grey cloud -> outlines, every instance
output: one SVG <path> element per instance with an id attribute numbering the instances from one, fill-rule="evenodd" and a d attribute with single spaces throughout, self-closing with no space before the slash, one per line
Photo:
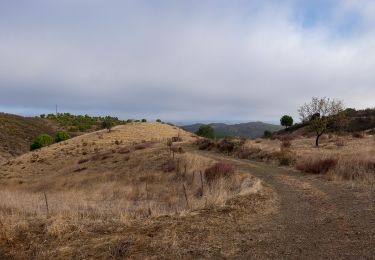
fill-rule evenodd
<path id="1" fill-rule="evenodd" d="M 29 4 L 31 12 L 25 13 L 22 6 L 7 7 L 13 11 L 0 20 L 0 34 L 8 36 L 0 40 L 0 100 L 2 107 L 14 108 L 29 107 L 38 112 L 58 104 L 66 110 L 79 113 L 85 111 L 112 113 L 121 117 L 163 117 L 168 120 L 189 120 L 224 119 L 277 121 L 280 113 L 289 113 L 296 116 L 297 107 L 313 96 L 327 96 L 344 99 L 347 105 L 360 108 L 372 106 L 375 95 L 373 69 L 375 62 L 375 38 L 369 24 L 373 20 L 365 18 L 375 13 L 361 8 L 369 2 L 354 6 L 353 2 L 343 1 L 338 10 L 341 14 L 352 8 L 356 8 L 367 25 L 358 38 L 335 38 L 330 28 L 322 26 L 306 29 L 291 19 L 295 1 L 288 1 L 282 6 L 276 0 L 263 4 L 220 1 L 165 1 L 161 4 L 149 1 L 57 1 L 39 1 Z M 338 12 L 336 19 L 342 19 Z"/>

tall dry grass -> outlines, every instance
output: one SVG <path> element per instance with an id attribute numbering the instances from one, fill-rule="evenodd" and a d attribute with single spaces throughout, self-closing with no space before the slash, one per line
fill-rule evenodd
<path id="1" fill-rule="evenodd" d="M 95 170 L 89 170 L 94 161 L 89 160 L 78 165 L 86 165 L 88 169 L 78 173 L 70 174 L 53 175 L 49 178 L 43 177 L 39 179 L 37 183 L 30 182 L 30 186 L 20 185 L 13 185 L 3 186 L 0 192 L 0 239 L 11 241 L 18 239 L 37 222 L 44 224 L 48 235 L 52 236 L 61 237 L 73 232 L 85 232 L 88 226 L 94 226 L 103 223 L 129 224 L 134 221 L 168 215 L 175 215 L 180 216 L 196 210 L 223 205 L 230 199 L 251 190 L 253 185 L 243 185 L 248 182 L 248 176 L 239 173 L 231 175 L 230 178 L 220 178 L 208 184 L 204 176 L 205 169 L 213 165 L 215 161 L 191 153 L 177 154 L 172 159 L 167 148 L 156 148 L 131 151 L 129 160 L 118 162 L 125 155 L 114 152 L 113 158 L 101 160 L 95 165 Z M 161 166 L 167 160 L 174 160 L 179 166 L 170 172 L 164 172 Z M 109 163 L 101 168 L 100 164 Z"/>
<path id="2" fill-rule="evenodd" d="M 310 138 L 298 136 L 288 137 L 281 140 L 272 140 L 268 139 L 262 140 L 248 140 L 245 145 L 241 155 L 244 158 L 265 160 L 269 162 L 275 161 L 282 165 L 291 165 L 302 171 L 312 173 L 325 174 L 330 180 L 346 181 L 350 180 L 365 184 L 373 184 L 375 181 L 375 136 L 367 135 L 361 135 L 359 139 L 356 135 L 343 135 L 339 136 L 332 134 L 321 137 L 320 147 L 316 148 L 313 136 Z"/>

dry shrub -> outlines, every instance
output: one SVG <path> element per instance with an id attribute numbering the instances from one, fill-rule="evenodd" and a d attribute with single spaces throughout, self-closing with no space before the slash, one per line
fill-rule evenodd
<path id="1" fill-rule="evenodd" d="M 375 136 L 375 129 L 372 129 L 368 131 L 367 130 L 366 134 Z"/>
<path id="2" fill-rule="evenodd" d="M 260 148 L 256 147 L 247 147 L 238 151 L 237 154 L 240 159 L 250 159 L 256 156 L 253 155 L 260 153 L 262 150 Z"/>
<path id="3" fill-rule="evenodd" d="M 182 141 L 181 137 L 177 136 L 173 137 L 171 139 L 172 142 L 181 142 Z"/>
<path id="4" fill-rule="evenodd" d="M 287 135 L 283 135 L 279 137 L 280 141 L 287 141 L 291 142 L 293 140 L 297 138 L 298 137 L 294 134 L 285 134 Z"/>
<path id="5" fill-rule="evenodd" d="M 227 162 L 219 162 L 210 167 L 205 170 L 205 178 L 208 183 L 212 183 L 212 182 L 221 178 L 229 178 L 233 176 L 234 174 L 234 166 L 231 164 Z"/>
<path id="6" fill-rule="evenodd" d="M 364 138 L 364 133 L 362 132 L 353 132 L 352 135 L 353 138 Z"/>
<path id="7" fill-rule="evenodd" d="M 306 158 L 298 161 L 296 167 L 299 170 L 303 172 L 317 174 L 327 173 L 329 171 L 335 168 L 338 162 L 338 159 L 332 158 Z"/>
<path id="8" fill-rule="evenodd" d="M 176 161 L 172 159 L 168 159 L 166 162 L 161 165 L 162 170 L 165 172 L 171 172 L 177 169 L 177 165 Z"/>
<path id="9" fill-rule="evenodd" d="M 340 158 L 337 165 L 331 173 L 332 180 L 333 179 L 357 181 L 362 181 L 366 183 L 374 183 L 375 179 L 375 158 L 364 158 L 360 159 L 356 158 Z"/>
<path id="10" fill-rule="evenodd" d="M 290 148 L 291 146 L 291 141 L 287 140 L 282 140 L 280 145 L 281 147 L 281 149 L 286 148 Z"/>
<path id="11" fill-rule="evenodd" d="M 295 160 L 295 155 L 293 153 L 286 149 L 284 149 L 279 152 L 274 153 L 273 156 L 277 158 L 281 166 L 288 166 L 292 164 Z"/>
<path id="12" fill-rule="evenodd" d="M 112 158 L 113 157 L 112 152 L 113 151 L 107 151 L 105 152 L 99 153 L 94 155 L 94 156 L 91 157 L 91 160 L 94 161 L 104 160 L 110 158 Z"/>
<path id="13" fill-rule="evenodd" d="M 82 164 L 87 162 L 90 160 L 87 158 L 83 158 L 85 159 L 80 159 L 78 162 L 78 164 Z"/>
<path id="14" fill-rule="evenodd" d="M 141 150 L 152 147 L 155 143 L 153 142 L 143 142 L 145 143 L 137 144 L 133 146 L 134 150 Z"/>
<path id="15" fill-rule="evenodd" d="M 80 172 L 85 170 L 89 168 L 86 167 L 80 167 L 82 168 L 78 168 L 73 171 L 75 172 Z"/>
<path id="16" fill-rule="evenodd" d="M 122 147 L 124 148 L 120 148 L 118 151 L 119 154 L 125 154 L 130 153 L 130 149 L 127 147 Z"/>
<path id="17" fill-rule="evenodd" d="M 197 146 L 198 144 L 199 150 L 209 150 L 213 149 L 216 145 L 214 144 L 216 143 L 209 139 L 198 139 L 196 142 Z"/>
<path id="18" fill-rule="evenodd" d="M 233 152 L 233 151 L 235 147 L 235 143 L 230 141 L 231 140 L 224 139 L 220 141 L 217 145 L 217 147 L 220 152 L 224 152 L 229 153 Z"/>
<path id="19" fill-rule="evenodd" d="M 123 259 L 127 257 L 129 252 L 130 242 L 128 241 L 122 242 L 124 241 L 118 241 L 113 244 L 114 245 L 109 246 L 109 254 L 112 259 Z"/>

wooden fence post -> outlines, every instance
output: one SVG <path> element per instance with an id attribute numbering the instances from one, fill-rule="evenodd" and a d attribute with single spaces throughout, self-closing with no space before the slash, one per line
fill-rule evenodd
<path id="1" fill-rule="evenodd" d="M 186 203 L 189 209 L 190 209 L 190 206 L 187 194 L 185 184 L 183 184 L 183 186 L 185 197 Z"/>
<path id="2" fill-rule="evenodd" d="M 203 197 L 204 191 L 203 176 L 202 171 L 200 171 L 200 172 L 200 176 L 201 184 L 201 192 L 202 192 L 201 194 Z"/>
<path id="3" fill-rule="evenodd" d="M 44 193 L 45 204 L 46 206 L 47 215 L 49 215 L 49 209 L 47 197 L 45 190 L 43 193 Z"/>

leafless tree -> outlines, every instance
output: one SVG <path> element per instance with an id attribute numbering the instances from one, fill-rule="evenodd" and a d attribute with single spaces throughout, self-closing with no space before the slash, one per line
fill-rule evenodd
<path id="1" fill-rule="evenodd" d="M 316 146 L 319 146 L 319 139 L 324 133 L 327 129 L 328 124 L 333 121 L 333 122 L 339 120 L 340 117 L 338 115 L 342 113 L 344 109 L 343 101 L 339 100 L 332 99 L 325 97 L 321 98 L 313 97 L 311 101 L 307 103 L 300 107 L 298 111 L 301 119 L 304 122 L 308 122 L 310 127 L 316 134 L 316 143 L 315 141 Z"/>

